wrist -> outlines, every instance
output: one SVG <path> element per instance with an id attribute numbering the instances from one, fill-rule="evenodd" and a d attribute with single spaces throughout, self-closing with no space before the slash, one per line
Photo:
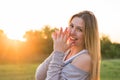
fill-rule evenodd
<path id="1" fill-rule="evenodd" d="M 54 50 L 54 52 L 64 53 L 64 51 L 60 50 Z"/>

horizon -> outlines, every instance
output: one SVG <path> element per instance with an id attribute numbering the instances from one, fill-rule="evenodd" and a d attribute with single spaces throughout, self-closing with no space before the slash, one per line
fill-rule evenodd
<path id="1" fill-rule="evenodd" d="M 35 31 L 40 31 L 45 27 L 47 26 L 51 29 L 57 28 L 55 27 L 51 27 L 50 25 L 46 25 L 44 26 L 39 29 L 29 29 L 25 31 L 22 35 L 19 35 L 22 37 L 16 37 L 14 36 L 13 38 L 13 35 L 8 35 L 7 32 L 6 34 L 4 30 L 0 29 L 1 30 L 2 30 L 4 34 L 5 34 L 8 39 L 15 41 L 20 41 L 25 42 L 26 40 L 24 37 L 24 36 L 27 31 L 32 31 L 30 30 Z M 102 33 L 99 34 L 100 38 L 100 39 L 105 36 L 105 37 L 109 37 L 108 38 L 112 43 L 116 43 L 120 44 L 120 42 L 114 41 L 111 40 L 110 36 Z"/>

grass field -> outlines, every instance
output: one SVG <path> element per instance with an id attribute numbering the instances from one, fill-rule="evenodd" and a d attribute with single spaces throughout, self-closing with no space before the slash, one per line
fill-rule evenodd
<path id="1" fill-rule="evenodd" d="M 103 60 L 101 63 L 101 80 L 120 80 L 120 59 L 117 59 L 113 60 Z"/>
<path id="2" fill-rule="evenodd" d="M 3 64 L 5 65 L 0 65 L 0 80 L 36 80 L 34 78 L 35 70 L 38 65 L 39 64 Z"/>
<path id="3" fill-rule="evenodd" d="M 35 75 L 35 71 L 37 67 L 39 64 L 35 64 L 35 63 L 33 64 L 1 64 L 0 67 L 0 80 L 35 80 L 34 75 Z M 103 60 L 101 63 L 101 80 L 120 80 L 120 59 L 115 59 L 117 60 Z"/>

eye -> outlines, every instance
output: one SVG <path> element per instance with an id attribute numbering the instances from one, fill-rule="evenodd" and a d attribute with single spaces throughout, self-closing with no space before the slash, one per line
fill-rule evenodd
<path id="1" fill-rule="evenodd" d="M 69 27 L 72 28 L 74 27 L 73 24 L 70 24 Z"/>
<path id="2" fill-rule="evenodd" d="M 82 32 L 83 30 L 82 29 L 78 27 L 77 29 L 76 27 L 76 31 Z"/>

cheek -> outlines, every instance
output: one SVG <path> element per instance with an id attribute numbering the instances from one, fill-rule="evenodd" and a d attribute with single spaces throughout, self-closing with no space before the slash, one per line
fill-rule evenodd
<path id="1" fill-rule="evenodd" d="M 77 33 L 78 38 L 83 39 L 84 39 L 84 35 L 81 31 L 81 33 Z"/>
<path id="2" fill-rule="evenodd" d="M 85 41 L 84 36 L 83 34 L 79 34 L 78 36 L 79 38 L 79 42 L 82 44 L 84 44 L 84 39 Z"/>

